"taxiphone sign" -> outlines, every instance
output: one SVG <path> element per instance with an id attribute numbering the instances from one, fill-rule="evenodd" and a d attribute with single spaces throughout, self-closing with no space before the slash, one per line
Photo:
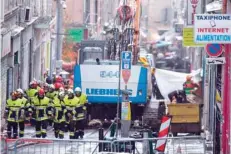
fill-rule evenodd
<path id="1" fill-rule="evenodd" d="M 195 18 L 194 29 L 194 42 L 197 43 L 223 43 L 223 44 L 227 43 L 231 43 L 231 15 L 223 14 L 216 14 L 218 15 L 212 14 L 208 15 L 204 14 L 196 14 L 194 20 Z"/>

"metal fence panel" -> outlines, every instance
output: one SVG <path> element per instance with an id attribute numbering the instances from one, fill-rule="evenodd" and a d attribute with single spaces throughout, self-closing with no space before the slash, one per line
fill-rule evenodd
<path id="1" fill-rule="evenodd" d="M 205 139 L 199 136 L 185 136 L 183 137 L 168 137 L 160 139 L 161 138 L 156 138 L 136 139 L 120 139 L 113 141 L 112 145 L 113 149 L 113 151 L 118 152 L 128 152 L 134 154 L 149 154 L 153 153 L 150 151 L 157 152 L 159 151 L 155 151 L 155 145 L 158 139 L 159 140 L 167 140 L 164 154 L 175 154 L 179 153 L 186 154 L 205 154 L 205 148 L 206 150 L 205 143 Z M 128 148 L 128 145 L 131 145 L 131 149 Z M 151 150 L 150 145 L 152 145 L 152 149 Z"/>
<path id="2" fill-rule="evenodd" d="M 122 138 L 117 140 L 113 139 L 108 141 L 94 140 L 76 140 L 44 139 L 33 139 L 19 139 L 14 143 L 8 145 L 8 154 L 96 154 L 102 152 L 113 152 L 111 153 L 120 152 L 136 154 L 151 154 L 150 150 L 151 151 L 155 152 L 155 144 L 159 138 L 150 138 L 136 139 L 130 138 L 126 139 Z M 182 137 L 171 137 L 161 138 L 161 140 L 167 140 L 164 154 L 175 154 L 179 153 L 186 154 L 202 154 L 206 153 L 205 150 L 205 139 L 199 136 L 186 136 Z M 149 146 L 152 145 L 152 148 Z"/>
<path id="3" fill-rule="evenodd" d="M 103 148 L 102 144 L 107 145 L 107 147 L 110 147 L 111 143 L 110 141 L 89 140 L 69 140 L 49 139 L 18 139 L 13 145 L 8 147 L 8 154 L 91 154 L 95 154 L 99 152 L 100 151 L 106 151 L 108 150 Z M 107 149 L 109 150 L 112 148 Z"/>

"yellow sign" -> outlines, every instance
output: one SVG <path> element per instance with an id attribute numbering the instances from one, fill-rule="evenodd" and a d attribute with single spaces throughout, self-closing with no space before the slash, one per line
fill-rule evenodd
<path id="1" fill-rule="evenodd" d="M 131 120 L 131 109 L 130 102 L 122 102 L 122 105 L 121 108 L 122 106 L 121 115 L 122 113 L 121 118 L 123 120 Z"/>
<path id="2" fill-rule="evenodd" d="M 184 28 L 183 31 L 183 46 L 188 47 L 203 47 L 206 45 L 204 44 L 196 44 L 194 41 L 194 29 L 192 28 Z"/>

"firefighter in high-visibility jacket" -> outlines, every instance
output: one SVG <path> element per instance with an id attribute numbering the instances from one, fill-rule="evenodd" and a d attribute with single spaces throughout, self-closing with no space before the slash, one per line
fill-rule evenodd
<path id="1" fill-rule="evenodd" d="M 27 98 L 33 99 L 36 95 L 38 91 L 38 86 L 36 82 L 35 81 L 31 81 L 33 82 L 30 82 L 29 88 L 30 89 L 26 90 L 26 95 L 29 97 Z"/>
<path id="2" fill-rule="evenodd" d="M 56 96 L 53 101 L 54 111 L 54 133 L 56 138 L 64 139 L 62 138 L 64 138 L 65 124 L 65 119 L 64 112 L 65 108 L 64 99 L 65 95 L 64 92 L 60 92 L 57 98 Z"/>
<path id="3" fill-rule="evenodd" d="M 33 106 L 32 102 L 33 103 L 31 100 L 35 97 L 36 97 L 36 96 L 38 92 L 38 85 L 36 81 L 31 81 L 29 85 L 29 89 L 25 91 L 27 92 L 24 93 L 26 93 L 28 101 L 29 102 L 31 107 Z M 30 117 L 30 122 L 33 127 L 35 125 L 35 121 L 34 116 L 36 115 L 33 115 L 31 119 Z"/>
<path id="4" fill-rule="evenodd" d="M 36 131 L 36 137 L 39 138 L 42 136 L 44 139 L 46 136 L 47 123 L 48 115 L 48 109 L 50 101 L 50 99 L 45 96 L 45 91 L 42 89 L 41 88 L 38 92 L 38 96 L 37 96 L 34 98 L 33 98 L 32 102 L 35 113 L 36 125 L 35 127 Z"/>
<path id="5" fill-rule="evenodd" d="M 20 120 L 24 118 L 24 107 L 23 100 L 21 99 L 17 99 L 17 92 L 13 92 L 12 91 L 11 98 L 7 100 L 6 104 L 5 115 L 6 116 L 8 125 L 7 126 L 7 132 L 8 138 L 12 138 L 12 128 L 13 130 L 13 137 L 15 140 L 18 136 L 18 120 Z"/>
<path id="6" fill-rule="evenodd" d="M 79 104 L 79 99 L 77 97 L 76 98 L 72 89 L 70 89 L 68 90 L 68 94 L 64 99 L 65 109 L 64 113 L 65 115 L 65 119 L 68 126 L 69 135 L 70 139 L 75 139 L 75 133 L 76 117 L 76 109 L 78 102 Z"/>
<path id="7" fill-rule="evenodd" d="M 25 117 L 18 120 L 19 130 L 20 130 L 19 133 L 19 137 L 23 137 L 24 135 L 25 124 L 24 126 L 25 119 L 23 118 L 26 118 L 29 105 L 28 100 L 24 97 L 24 93 L 22 89 L 18 89 L 16 90 L 18 98 L 18 99 L 22 99 L 22 103 L 24 104 L 22 104 L 24 108 L 24 113 L 25 113 L 24 115 Z"/>
<path id="8" fill-rule="evenodd" d="M 76 108 L 77 115 L 76 124 L 76 128 L 75 137 L 76 139 L 80 138 L 78 137 L 83 138 L 84 134 L 84 130 L 85 120 L 87 116 L 86 115 L 87 109 L 86 111 L 87 103 L 87 95 L 83 93 L 82 92 L 81 88 L 77 87 L 75 89 L 75 94 L 78 99 L 79 97 L 79 102 Z"/>
<path id="9" fill-rule="evenodd" d="M 48 97 L 51 101 L 55 100 L 53 99 L 58 96 L 58 92 L 56 91 L 55 90 L 55 86 L 52 84 L 51 83 L 48 87 L 48 92 L 46 93 L 46 97 Z M 48 121 L 49 126 L 52 126 L 53 124 L 53 120 L 49 118 Z"/>
<path id="10" fill-rule="evenodd" d="M 55 99 L 53 98 L 58 96 L 58 91 L 55 91 L 55 86 L 52 84 L 50 84 L 48 88 L 48 92 L 46 93 L 46 97 L 50 98 L 51 99 Z"/>

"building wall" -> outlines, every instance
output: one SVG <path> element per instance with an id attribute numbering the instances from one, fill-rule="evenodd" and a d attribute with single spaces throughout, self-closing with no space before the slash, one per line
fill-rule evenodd
<path id="1" fill-rule="evenodd" d="M 32 43 L 34 39 L 34 26 L 38 18 L 51 16 L 52 9 L 50 9 L 52 4 L 53 0 L 5 0 L 1 0 L 1 5 L 0 11 L 4 13 L 3 15 L 0 15 L 1 26 L 0 33 L 0 43 L 1 41 L 0 47 L 1 51 L 9 43 L 11 47 L 7 47 L 6 54 L 1 54 L 1 108 L 0 113 L 2 116 L 5 106 L 5 102 L 7 98 L 7 94 L 18 88 L 27 89 L 31 80 L 31 75 L 35 74 L 34 71 L 36 72 L 37 76 L 41 78 L 43 71 L 44 70 L 49 67 L 49 57 L 50 51 L 47 47 L 47 43 L 49 43 L 50 39 L 50 33 L 49 28 L 45 29 L 45 36 L 41 36 L 46 40 L 42 45 L 44 50 L 43 58 L 41 58 L 41 51 L 39 46 L 38 48 L 38 55 L 34 56 L 36 58 L 30 59 L 33 57 L 33 51 L 34 51 Z M 21 8 L 30 7 L 31 9 L 31 20 L 28 22 L 23 21 L 23 16 L 21 16 L 19 8 L 19 4 L 23 7 Z M 19 52 L 19 64 L 14 64 L 14 60 L 15 58 L 14 53 Z M 5 40 L 1 37 L 8 33 L 9 33 L 10 37 L 9 41 L 2 42 Z M 32 63 L 34 59 L 37 67 L 38 64 L 39 68 L 34 70 Z M 22 19 L 19 23 L 19 16 Z M 43 69 L 42 69 L 41 65 L 43 65 Z M 49 22 L 47 26 L 49 27 Z M 17 34 L 13 33 L 17 32 Z"/>
<path id="2" fill-rule="evenodd" d="M 20 87 L 24 89 L 28 89 L 30 80 L 29 82 L 30 64 L 30 55 L 32 51 L 31 49 L 30 42 L 33 37 L 32 25 L 29 25 L 22 33 L 22 42 L 21 40 L 22 45 L 22 49 L 20 54 L 21 58 L 21 65 L 20 69 L 21 75 L 21 83 Z"/>
<path id="3" fill-rule="evenodd" d="M 2 110 L 0 110 L 1 116 L 2 117 L 4 112 L 5 104 L 6 98 L 7 100 L 6 96 L 7 90 L 6 92 L 7 86 L 7 68 L 8 70 L 7 61 L 7 57 L 3 58 L 1 60 L 1 106 Z"/>
<path id="4" fill-rule="evenodd" d="M 83 1 L 85 0 L 67 0 L 66 2 L 67 8 L 64 12 L 64 20 L 65 18 L 64 22 L 67 23 L 82 23 L 83 19 L 83 11 L 84 13 L 83 4 L 84 6 Z"/>

